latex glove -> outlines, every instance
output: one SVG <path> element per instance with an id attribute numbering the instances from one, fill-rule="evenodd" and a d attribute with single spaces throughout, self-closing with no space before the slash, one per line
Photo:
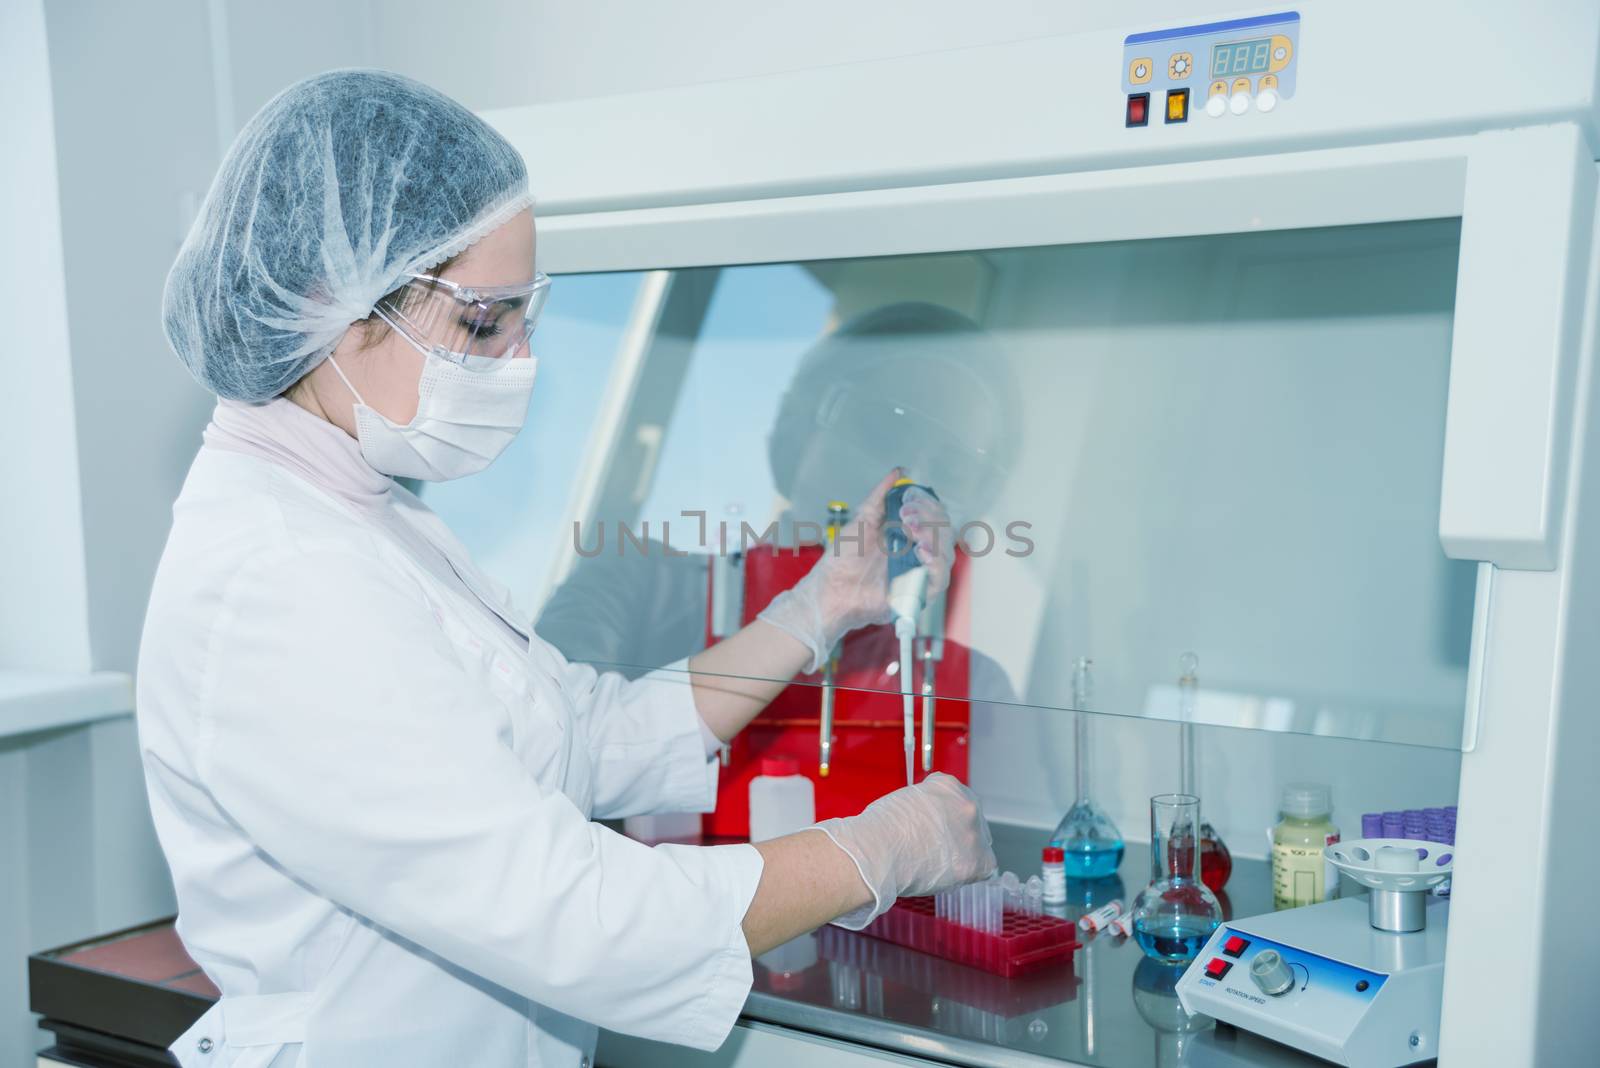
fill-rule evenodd
<path id="1" fill-rule="evenodd" d="M 934 773 L 916 785 L 901 788 L 874 801 L 856 817 L 830 819 L 816 824 L 851 858 L 874 897 L 873 902 L 832 922 L 848 929 L 859 931 L 903 896 L 924 895 L 991 876 L 997 866 L 989 828 L 975 794 L 949 774 Z"/>
<path id="2" fill-rule="evenodd" d="M 789 633 L 811 649 L 812 658 L 806 672 L 819 671 L 842 636 L 859 627 L 892 621 L 887 598 L 887 551 L 884 534 L 884 503 L 887 492 L 905 472 L 895 467 L 854 511 L 855 520 L 846 524 L 818 562 L 793 588 L 780 593 L 757 617 Z M 954 561 L 955 533 L 944 505 L 925 491 L 913 487 L 904 494 L 900 520 L 915 553 L 928 572 L 926 598 L 930 601 L 946 588 Z"/>

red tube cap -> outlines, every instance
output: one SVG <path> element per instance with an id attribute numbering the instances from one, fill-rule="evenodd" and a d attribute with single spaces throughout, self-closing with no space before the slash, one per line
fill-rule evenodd
<path id="1" fill-rule="evenodd" d="M 759 764 L 760 775 L 777 777 L 799 775 L 799 765 L 795 759 L 788 757 L 763 757 Z"/>
<path id="2" fill-rule="evenodd" d="M 1064 863 L 1065 853 L 1064 848 L 1059 846 L 1052 845 L 1044 847 L 1042 854 L 1043 863 Z"/>

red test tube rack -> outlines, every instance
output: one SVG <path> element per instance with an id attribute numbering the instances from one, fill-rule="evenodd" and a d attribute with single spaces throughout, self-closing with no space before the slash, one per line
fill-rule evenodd
<path id="1" fill-rule="evenodd" d="M 879 939 L 860 937 L 858 933 L 827 925 L 817 931 L 817 947 L 820 958 L 831 963 L 847 965 L 942 1002 L 958 1004 L 1009 1019 L 1050 1008 L 1073 1000 L 1080 984 L 1071 955 L 1053 965 L 1037 968 L 1022 976 L 1010 978 L 963 965 Z"/>
<path id="2" fill-rule="evenodd" d="M 1007 977 L 1015 977 L 1052 962 L 1070 958 L 1079 944 L 1073 922 L 1048 915 L 1034 915 L 1008 910 L 1003 913 L 1000 933 L 986 932 L 936 916 L 933 897 L 901 898 L 894 906 L 863 929 L 861 933 Z"/>

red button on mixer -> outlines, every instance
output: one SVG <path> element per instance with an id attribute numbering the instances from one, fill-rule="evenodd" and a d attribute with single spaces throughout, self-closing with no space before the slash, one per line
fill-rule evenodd
<path id="1" fill-rule="evenodd" d="M 1232 963 L 1220 958 L 1214 958 L 1207 963 L 1205 970 L 1207 976 L 1213 979 L 1222 979 L 1232 967 Z"/>
<path id="2" fill-rule="evenodd" d="M 1222 948 L 1222 952 L 1228 956 L 1238 958 L 1250 943 L 1246 940 L 1234 934 L 1227 940 Z"/>

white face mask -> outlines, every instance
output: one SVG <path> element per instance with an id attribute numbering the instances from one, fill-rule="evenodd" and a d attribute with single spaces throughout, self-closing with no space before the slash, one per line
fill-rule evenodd
<path id="1" fill-rule="evenodd" d="M 444 482 L 481 471 L 502 453 L 524 425 L 538 362 L 532 357 L 501 360 L 502 365 L 487 371 L 468 370 L 440 356 L 427 354 L 419 385 L 419 403 L 415 417 L 402 427 L 366 405 L 332 357 L 329 361 L 356 399 L 354 407 L 360 452 L 367 463 L 382 474 Z"/>

